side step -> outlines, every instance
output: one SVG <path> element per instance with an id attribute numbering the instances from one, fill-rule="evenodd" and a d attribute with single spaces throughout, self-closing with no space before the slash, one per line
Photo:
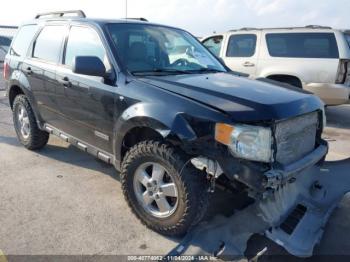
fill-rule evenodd
<path id="1" fill-rule="evenodd" d="M 47 124 L 44 124 L 44 128 L 48 133 L 52 134 L 73 145 L 85 152 L 86 152 L 107 163 L 110 164 L 114 164 L 114 156 L 98 148 L 93 146 L 65 133 L 54 127 Z"/>

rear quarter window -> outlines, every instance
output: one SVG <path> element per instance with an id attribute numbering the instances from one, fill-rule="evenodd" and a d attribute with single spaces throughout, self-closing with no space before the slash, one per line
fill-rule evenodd
<path id="1" fill-rule="evenodd" d="M 268 49 L 270 56 L 275 57 L 305 58 L 339 58 L 339 53 L 337 44 L 334 33 L 271 33 L 266 35 L 266 40 Z"/>
<path id="2" fill-rule="evenodd" d="M 37 25 L 25 25 L 20 28 L 13 42 L 10 50 L 10 54 L 14 56 L 25 56 L 27 52 L 33 38 L 36 33 L 38 28 Z"/>
<path id="3" fill-rule="evenodd" d="M 349 47 L 350 49 L 350 35 L 349 34 L 345 34 L 345 37 L 347 41 Z"/>

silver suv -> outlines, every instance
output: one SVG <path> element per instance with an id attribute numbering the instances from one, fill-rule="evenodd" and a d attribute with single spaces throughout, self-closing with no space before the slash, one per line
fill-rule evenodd
<path id="1" fill-rule="evenodd" d="M 307 26 L 299 28 L 278 28 L 266 29 L 244 28 L 210 36 L 203 39 L 203 44 L 217 56 L 223 59 L 227 66 L 233 70 L 249 74 L 253 78 L 264 77 L 291 84 L 309 91 L 317 95 L 328 105 L 337 105 L 349 102 L 350 86 L 350 31 L 335 30 L 329 27 L 313 26 Z"/>

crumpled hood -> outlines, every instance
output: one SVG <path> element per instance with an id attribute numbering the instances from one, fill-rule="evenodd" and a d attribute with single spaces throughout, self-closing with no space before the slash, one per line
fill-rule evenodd
<path id="1" fill-rule="evenodd" d="M 186 97 L 231 115 L 233 121 L 252 122 L 266 120 L 279 120 L 311 112 L 322 108 L 323 104 L 320 99 L 312 95 L 298 91 L 296 89 L 283 87 L 259 81 L 252 80 L 227 73 L 217 73 L 213 74 L 170 75 L 166 76 L 146 76 L 139 79 L 152 85 Z"/>

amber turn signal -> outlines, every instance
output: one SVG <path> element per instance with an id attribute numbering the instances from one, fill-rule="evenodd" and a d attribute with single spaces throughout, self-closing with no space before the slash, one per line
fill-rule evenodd
<path id="1" fill-rule="evenodd" d="M 234 127 L 230 125 L 222 123 L 217 123 L 215 127 L 215 140 L 223 144 L 227 145 L 231 144 L 231 136 L 232 132 L 234 129 Z"/>

